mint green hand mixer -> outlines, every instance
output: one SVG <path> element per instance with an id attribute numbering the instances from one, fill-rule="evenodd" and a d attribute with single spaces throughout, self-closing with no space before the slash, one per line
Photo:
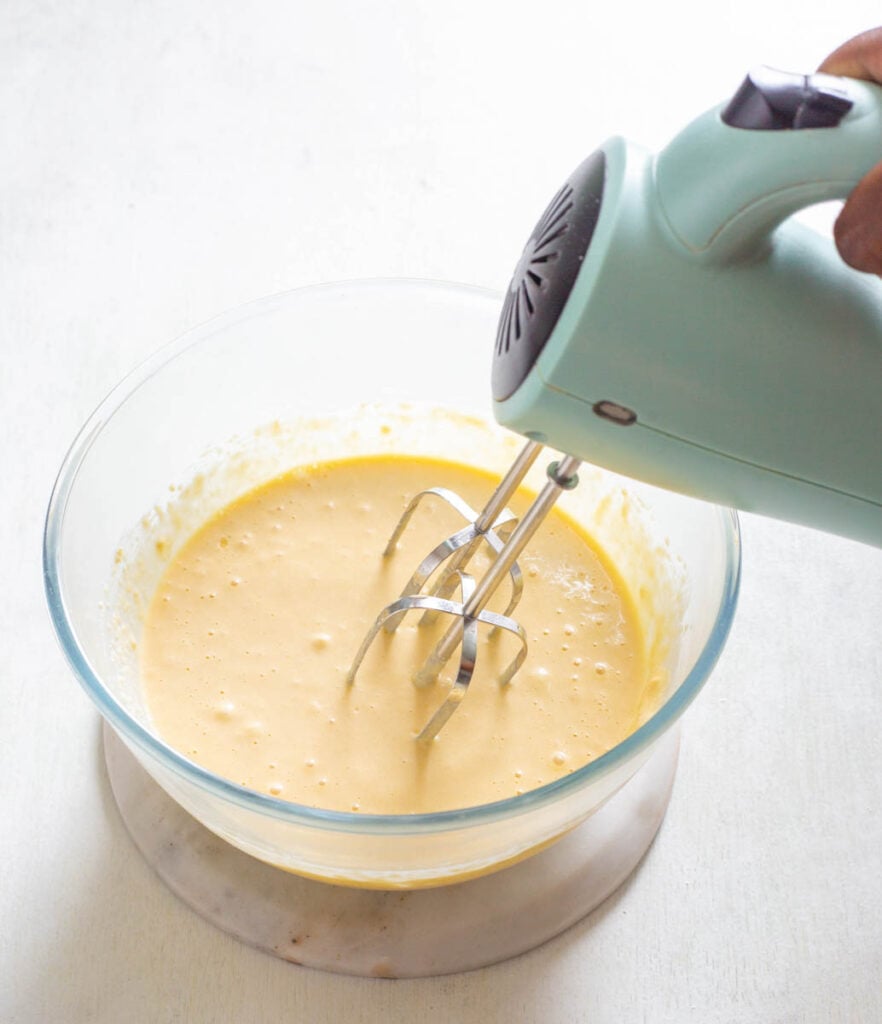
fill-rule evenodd
<path id="1" fill-rule="evenodd" d="M 547 207 L 517 264 L 502 310 L 492 367 L 494 410 L 499 423 L 531 438 L 482 514 L 428 557 L 398 601 L 380 614 L 353 666 L 350 679 L 380 625 L 393 630 L 405 611 L 447 612 L 454 620 L 415 679 L 432 681 L 458 646 L 461 651 L 458 677 L 447 699 L 419 735 L 434 737 L 464 696 L 474 667 L 474 632 L 480 620 L 516 633 L 518 624 L 482 610 L 501 580 L 516 573 L 516 559 L 562 489 L 574 485 L 580 459 L 698 498 L 799 522 L 882 547 L 882 281 L 844 266 L 831 242 L 788 218 L 801 207 L 848 195 L 859 179 L 882 158 L 882 88 L 852 79 L 797 75 L 760 68 L 750 74 L 731 100 L 697 118 L 656 156 L 621 138 L 613 138 L 580 165 Z M 497 518 L 545 443 L 569 455 L 549 468 L 549 482 L 503 546 L 496 535 Z M 480 539 L 489 537 L 497 559 L 476 586 L 463 569 Z M 425 582 L 443 561 L 447 564 L 430 594 L 421 593 Z M 504 677 L 511 678 L 523 659 L 523 648 Z M 462 601 L 449 601 L 458 585 Z"/>
<path id="2" fill-rule="evenodd" d="M 761 69 L 751 74 L 731 102 L 699 116 L 656 157 L 616 137 L 578 167 L 530 237 L 508 292 L 492 368 L 495 416 L 504 425 L 564 451 L 654 484 L 738 508 L 777 516 L 882 546 L 882 281 L 846 268 L 830 241 L 786 218 L 796 210 L 819 201 L 847 196 L 859 179 L 882 158 L 882 87 L 818 74 L 807 78 Z"/>

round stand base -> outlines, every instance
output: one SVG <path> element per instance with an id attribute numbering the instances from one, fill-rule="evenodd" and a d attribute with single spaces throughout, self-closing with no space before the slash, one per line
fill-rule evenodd
<path id="1" fill-rule="evenodd" d="M 111 785 L 125 825 L 141 853 L 173 892 L 206 920 L 249 944 L 291 962 L 333 972 L 376 977 L 413 977 L 439 975 L 478 968 L 521 954 L 552 938 L 585 916 L 611 894 L 635 868 L 656 835 L 669 801 L 677 762 L 679 735 L 676 728 L 662 738 L 647 764 L 595 814 L 550 847 L 508 868 L 468 881 L 431 889 L 386 891 L 347 888 L 302 878 L 257 860 L 217 837 L 178 806 L 142 768 L 108 725 L 104 726 L 104 748 Z"/>

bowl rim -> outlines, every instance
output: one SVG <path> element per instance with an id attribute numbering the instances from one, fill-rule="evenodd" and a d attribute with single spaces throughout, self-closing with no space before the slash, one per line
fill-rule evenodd
<path id="1" fill-rule="evenodd" d="M 246 302 L 201 323 L 160 348 L 129 373 L 102 400 L 77 433 L 62 462 L 50 496 L 44 526 L 42 555 L 44 588 L 53 628 L 70 668 L 98 710 L 124 740 L 187 782 L 239 807 L 300 826 L 359 834 L 421 834 L 475 826 L 519 815 L 557 801 L 614 770 L 649 748 L 686 710 L 708 678 L 718 660 L 730 631 L 739 594 L 741 570 L 741 537 L 739 519 L 734 509 L 706 504 L 722 534 L 725 562 L 723 583 L 711 630 L 699 655 L 677 689 L 649 719 L 608 752 L 556 780 L 522 794 L 489 803 L 435 812 L 396 815 L 327 810 L 291 802 L 241 786 L 191 761 L 136 720 L 105 687 L 79 643 L 65 604 L 60 565 L 62 531 L 67 504 L 81 466 L 97 437 L 123 403 L 160 370 L 184 352 L 237 323 L 316 294 L 343 290 L 420 289 L 501 302 L 500 293 L 472 285 L 414 278 L 369 278 L 308 285 Z"/>

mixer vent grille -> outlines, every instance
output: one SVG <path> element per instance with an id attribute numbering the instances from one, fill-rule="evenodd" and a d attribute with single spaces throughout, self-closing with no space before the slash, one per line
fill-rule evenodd
<path id="1" fill-rule="evenodd" d="M 555 327 L 583 265 L 600 214 L 606 175 L 606 161 L 603 151 L 599 150 L 587 158 L 570 176 L 554 197 L 533 230 L 515 269 L 503 303 L 495 341 L 492 372 L 492 391 L 495 400 L 502 401 L 512 395 L 526 378 Z"/>
<path id="2" fill-rule="evenodd" d="M 558 192 L 539 221 L 525 248 L 504 301 L 496 342 L 496 353 L 500 355 L 509 351 L 513 343 L 519 341 L 528 321 L 535 313 L 547 276 L 547 265 L 559 258 L 559 243 L 569 229 L 568 217 L 573 208 L 573 188 L 567 183 Z"/>

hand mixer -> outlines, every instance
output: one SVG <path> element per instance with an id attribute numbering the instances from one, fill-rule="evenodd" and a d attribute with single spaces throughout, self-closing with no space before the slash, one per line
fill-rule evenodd
<path id="1" fill-rule="evenodd" d="M 882 87 L 821 74 L 801 75 L 760 68 L 750 73 L 730 101 L 698 117 L 656 156 L 621 138 L 613 138 L 580 165 L 554 197 L 529 238 L 506 293 L 493 356 L 492 391 L 496 420 L 530 439 L 480 515 L 441 488 L 416 496 L 385 549 L 390 554 L 417 504 L 431 495 L 455 505 L 469 523 L 425 558 L 399 598 L 379 614 L 349 672 L 350 683 L 379 628 L 394 630 L 407 611 L 449 615 L 453 621 L 413 680 L 419 685 L 434 681 L 458 646 L 461 658 L 453 687 L 417 738 L 432 739 L 461 702 L 474 670 L 478 622 L 519 635 L 522 647 L 500 681 L 508 683 L 526 656 L 526 638 L 512 616 L 521 584 L 516 560 L 561 491 L 575 485 L 579 459 L 688 495 L 809 525 L 882 546 L 882 282 L 845 267 L 829 241 L 787 218 L 801 207 L 845 196 L 882 157 Z M 514 530 L 505 506 L 546 443 L 569 455 L 549 467 L 547 484 Z M 477 585 L 464 569 L 481 544 L 489 544 L 496 558 Z M 486 602 L 507 576 L 513 592 L 505 616 L 485 610 Z"/>

